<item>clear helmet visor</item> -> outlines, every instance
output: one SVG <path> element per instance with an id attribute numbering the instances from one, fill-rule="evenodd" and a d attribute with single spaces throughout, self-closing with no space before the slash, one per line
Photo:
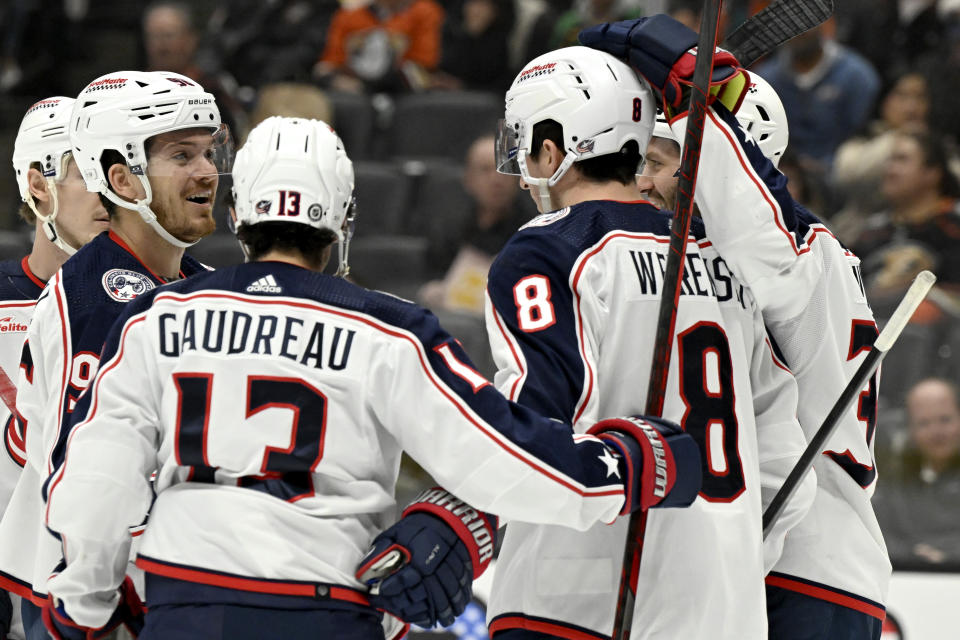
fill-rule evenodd
<path id="1" fill-rule="evenodd" d="M 185 129 L 162 134 L 150 138 L 147 143 L 147 174 L 151 177 L 170 177 L 174 176 L 199 178 L 229 175 L 232 170 L 235 154 L 234 144 L 227 125 L 222 125 L 215 131 L 202 128 Z"/>
<path id="2" fill-rule="evenodd" d="M 518 160 L 519 140 L 518 132 L 514 127 L 507 124 L 506 120 L 500 119 L 498 122 L 495 150 L 496 167 L 498 172 L 502 174 L 521 176 L 521 171 Z"/>

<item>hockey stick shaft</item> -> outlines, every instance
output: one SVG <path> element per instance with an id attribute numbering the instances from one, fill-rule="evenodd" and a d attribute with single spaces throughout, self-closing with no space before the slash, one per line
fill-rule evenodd
<path id="1" fill-rule="evenodd" d="M 765 539 L 788 502 L 812 467 L 815 459 L 822 451 L 838 425 L 841 417 L 848 411 L 853 401 L 861 392 L 901 333 L 903 329 L 936 280 L 935 276 L 929 271 L 923 271 L 918 275 L 853 376 L 811 440 L 763 515 L 763 535 Z"/>
<path id="2" fill-rule="evenodd" d="M 834 0 L 776 0 L 748 19 L 724 39 L 720 46 L 733 53 L 743 67 L 747 67 L 789 40 L 821 24 L 833 14 Z"/>
<path id="3" fill-rule="evenodd" d="M 17 390 L 15 385 L 4 369 L 0 366 L 0 399 L 13 415 L 16 415 L 16 400 Z"/>
<path id="4" fill-rule="evenodd" d="M 677 311 L 688 237 L 693 210 L 694 194 L 707 106 L 707 95 L 713 67 L 713 53 L 716 46 L 722 0 L 705 0 L 701 20 L 698 47 L 698 52 L 709 52 L 709 55 L 698 55 L 695 66 L 681 163 L 676 210 L 672 220 L 670 242 L 660 303 L 651 374 L 648 383 L 645 414 L 658 416 L 662 414 L 672 350 Z M 631 514 L 625 547 L 614 620 L 612 640 L 628 640 L 631 632 L 643 538 L 646 524 L 646 510 Z"/>

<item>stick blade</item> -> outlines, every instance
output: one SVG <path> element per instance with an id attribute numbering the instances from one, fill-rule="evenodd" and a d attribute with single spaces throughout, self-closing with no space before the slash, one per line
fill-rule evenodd
<path id="1" fill-rule="evenodd" d="M 742 66 L 747 67 L 789 40 L 823 23 L 833 14 L 834 6 L 833 0 L 777 0 L 747 20 L 730 34 L 720 46 L 734 54 Z"/>

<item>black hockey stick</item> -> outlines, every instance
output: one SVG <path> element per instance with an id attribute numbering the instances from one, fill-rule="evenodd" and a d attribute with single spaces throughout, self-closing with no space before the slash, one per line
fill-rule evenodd
<path id="1" fill-rule="evenodd" d="M 837 427 L 840 418 L 849 408 L 854 400 L 862 391 L 869 378 L 874 374 L 880 363 L 895 342 L 917 308 L 936 281 L 936 277 L 929 271 L 922 271 L 916 278 L 877 338 L 869 352 L 811 440 L 763 515 L 763 535 L 765 539 L 782 512 L 787 502 L 792 496 Z"/>
<path id="2" fill-rule="evenodd" d="M 720 46 L 733 53 L 743 67 L 749 66 L 787 41 L 824 22 L 833 14 L 834 0 L 776 0 L 748 19 L 724 39 Z"/>
<path id="3" fill-rule="evenodd" d="M 676 208 L 671 225 L 671 236 L 660 302 L 652 366 L 647 390 L 645 414 L 658 416 L 662 415 L 672 349 L 687 241 L 693 212 L 694 194 L 707 107 L 707 96 L 713 68 L 713 53 L 716 46 L 722 0 L 705 0 L 700 25 L 698 51 L 711 53 L 696 58 L 679 177 Z M 647 511 L 640 511 L 631 515 L 621 571 L 612 639 L 617 640 L 629 640 L 632 624 L 643 537 L 646 525 Z"/>

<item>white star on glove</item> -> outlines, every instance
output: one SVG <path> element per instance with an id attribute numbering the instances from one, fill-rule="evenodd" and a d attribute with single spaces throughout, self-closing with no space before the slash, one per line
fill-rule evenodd
<path id="1" fill-rule="evenodd" d="M 602 456 L 598 456 L 599 460 L 600 460 L 607 465 L 607 477 L 613 475 L 620 479 L 619 468 L 619 463 L 617 458 L 615 458 L 608 449 Z"/>

